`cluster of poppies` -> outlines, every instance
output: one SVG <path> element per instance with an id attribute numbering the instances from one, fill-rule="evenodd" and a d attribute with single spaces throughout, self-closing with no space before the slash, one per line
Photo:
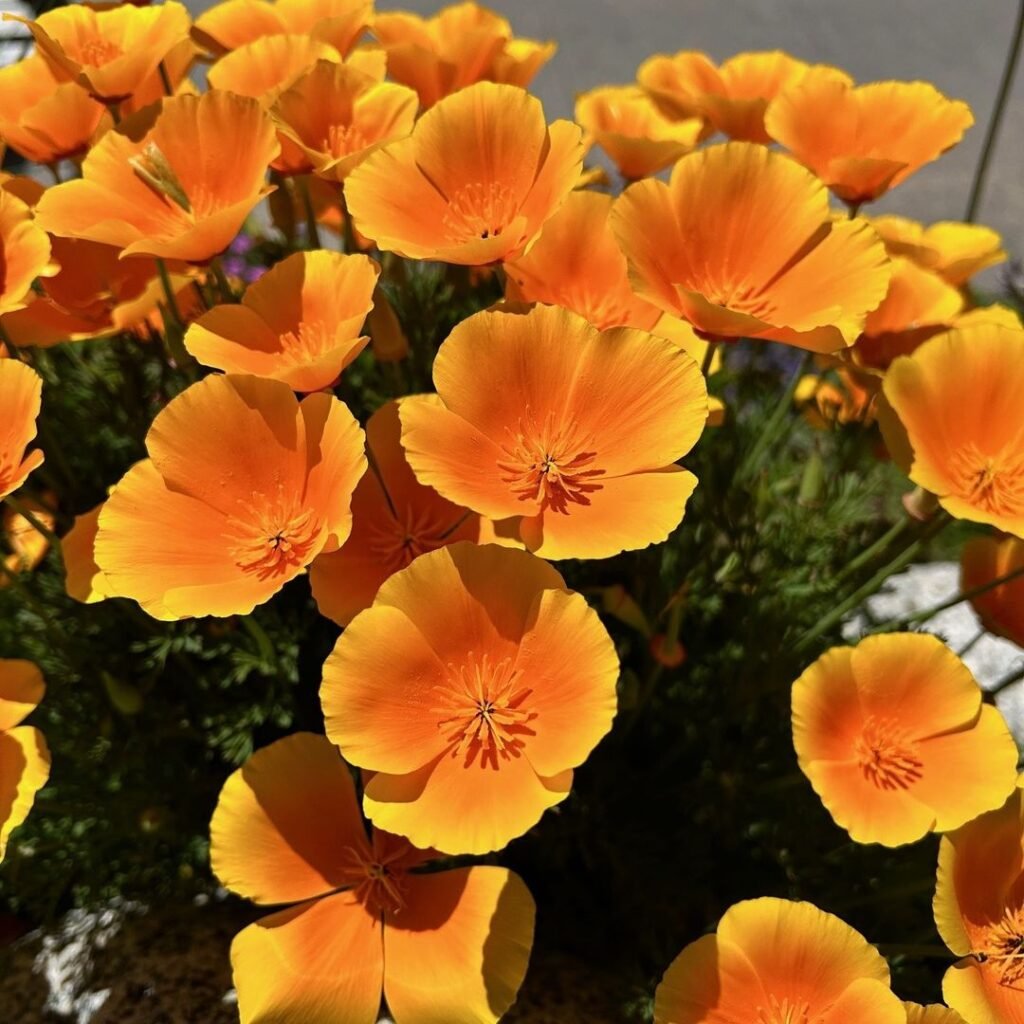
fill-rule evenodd
<path id="1" fill-rule="evenodd" d="M 1024 329 L 1010 308 L 973 305 L 968 279 L 1004 258 L 998 234 L 982 226 L 863 216 L 862 209 L 956 144 L 973 121 L 969 108 L 921 82 L 854 83 L 844 72 L 776 53 L 744 53 L 718 65 L 698 51 L 651 57 L 631 85 L 602 87 L 578 98 L 575 120 L 550 122 L 526 87 L 556 47 L 514 36 L 507 20 L 470 2 L 428 17 L 372 11 L 372 0 L 225 0 L 193 21 L 179 2 L 70 5 L 27 22 L 35 52 L 0 72 L 0 138 L 51 176 L 0 177 L 0 497 L 12 496 L 8 577 L 31 571 L 53 538 L 52 497 L 21 490 L 44 459 L 33 443 L 43 394 L 32 353 L 50 346 L 129 333 L 193 379 L 151 421 L 142 458 L 61 539 L 68 594 L 83 603 L 128 598 L 156 620 L 245 616 L 307 572 L 318 611 L 344 628 L 322 671 L 324 734 L 296 733 L 262 748 L 225 782 L 211 825 L 211 869 L 226 888 L 274 911 L 238 934 L 230 953 L 242 1020 L 374 1024 L 383 998 L 397 1024 L 496 1022 L 513 1003 L 528 968 L 536 907 L 522 879 L 490 858 L 561 802 L 616 716 L 619 655 L 597 613 L 551 562 L 607 558 L 664 542 L 680 525 L 698 479 L 679 463 L 729 409 L 707 386 L 734 342 L 784 344 L 808 353 L 794 399 L 817 426 L 878 420 L 891 456 L 918 488 L 907 507 L 918 518 L 952 517 L 992 527 L 964 550 L 964 583 L 989 629 L 1024 642 Z M 897 846 L 944 833 L 934 914 L 941 936 L 961 960 L 945 977 L 946 1007 L 913 1007 L 892 994 L 886 960 L 848 925 L 808 904 L 766 898 L 738 904 L 670 966 L 655 996 L 657 1024 L 946 1024 L 1024 1021 L 1024 816 L 1013 737 L 958 656 L 931 635 L 895 632 L 827 651 L 792 686 L 793 740 L 800 767 L 837 823 L 857 842 Z M 411 260 L 461 266 L 502 285 L 505 299 L 460 321 L 432 356 L 433 392 L 387 400 L 361 425 L 337 393 L 358 361 L 402 364 L 410 345 L 392 305 Z M 39 730 L 19 724 L 44 695 L 37 667 L 0 660 L 0 854 L 48 777 L 49 757 Z M 293 251 L 248 285 L 220 259 L 259 207 Z M 615 164 L 623 189 L 585 155 L 596 144 Z"/>

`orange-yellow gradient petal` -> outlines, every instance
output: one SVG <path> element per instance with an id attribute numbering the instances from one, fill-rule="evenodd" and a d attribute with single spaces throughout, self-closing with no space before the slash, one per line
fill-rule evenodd
<path id="1" fill-rule="evenodd" d="M 890 277 L 889 262 L 879 236 L 864 222 L 835 222 L 830 217 L 826 189 L 789 157 L 752 143 L 728 143 L 685 156 L 676 163 L 669 184 L 651 179 L 631 186 L 614 204 L 611 223 L 628 262 L 631 280 L 638 293 L 667 312 L 684 318 L 708 335 L 727 338 L 744 337 L 773 339 L 817 352 L 835 351 L 853 343 L 863 327 L 865 316 L 884 299 Z"/>
<path id="2" fill-rule="evenodd" d="M 384 966 L 381 918 L 362 904 L 353 892 L 344 892 L 294 906 L 258 920 L 236 936 L 231 947 L 231 964 L 242 1024 L 375 1024 L 379 1016 Z"/>
<path id="3" fill-rule="evenodd" d="M 309 733 L 296 733 L 259 750 L 225 782 L 211 821 L 211 868 L 224 887 L 259 904 L 283 904 L 303 901 L 351 884 L 356 863 L 346 852 L 351 849 L 369 856 L 369 842 L 360 817 L 352 775 L 334 746 L 326 738 Z"/>
<path id="4" fill-rule="evenodd" d="M 352 500 L 353 522 L 351 536 L 338 551 L 317 557 L 310 569 L 310 582 L 320 613 L 346 626 L 356 614 L 370 605 L 384 581 L 424 552 L 464 540 L 479 542 L 495 539 L 495 529 L 480 516 L 454 504 L 417 481 L 401 447 L 401 429 L 397 402 L 389 402 L 374 413 L 365 427 L 371 464 L 358 486 Z M 440 404 L 434 394 L 409 397 L 401 401 Z"/>
<path id="5" fill-rule="evenodd" d="M 151 125 L 152 112 L 144 112 L 102 138 L 84 160 L 81 178 L 48 189 L 37 209 L 37 222 L 51 233 L 102 242 L 123 248 L 125 255 L 148 255 L 204 263 L 227 247 L 253 208 L 270 189 L 265 184 L 266 167 L 279 150 L 273 123 L 256 100 L 214 90 L 201 96 L 184 95 L 164 100 Z"/>
<path id="6" fill-rule="evenodd" d="M 519 515 L 531 526 L 527 545 L 545 558 L 604 557 L 664 540 L 681 519 L 696 478 L 672 465 L 696 444 L 707 418 L 707 389 L 696 363 L 673 343 L 642 331 L 623 328 L 599 332 L 574 313 L 554 307 L 538 306 L 527 312 L 484 311 L 460 323 L 441 347 L 434 364 L 434 382 L 445 408 L 414 405 L 402 407 L 403 445 L 417 478 L 449 499 L 496 520 Z M 637 517 L 628 513 L 642 505 L 647 510 Z"/>
<path id="7" fill-rule="evenodd" d="M 311 392 L 330 387 L 367 344 L 369 338 L 360 333 L 371 307 L 380 267 L 368 257 L 319 250 L 293 254 L 275 265 L 244 293 L 242 304 L 217 306 L 188 327 L 184 345 L 201 363 L 232 373 L 250 374 L 282 381 L 298 392 Z"/>
<path id="8" fill-rule="evenodd" d="M 889 987 L 889 972 L 885 960 L 860 934 L 839 919 L 809 904 L 764 897 L 734 905 L 721 919 L 716 933 L 689 944 L 669 967 L 656 991 L 654 1017 L 656 1024 L 732 1024 L 739 1021 L 820 1021 L 824 1024 L 906 1024 L 904 1007 Z"/>
<path id="9" fill-rule="evenodd" d="M 929 635 L 904 633 L 868 637 L 853 648 L 833 648 L 807 669 L 794 685 L 792 699 L 794 744 L 801 767 L 832 816 L 858 842 L 898 846 L 918 840 L 930 831 L 946 832 L 1003 803 L 1016 782 L 1016 746 L 998 711 L 982 704 L 982 693 L 967 667 L 941 641 Z"/>
<path id="10" fill-rule="evenodd" d="M 894 360 L 883 384 L 885 397 L 906 434 L 913 456 L 909 472 L 911 480 L 937 496 L 940 503 L 952 516 L 988 524 L 1024 538 L 1024 420 L 1020 415 L 1020 396 L 1024 391 L 1024 332 L 991 323 L 953 330 L 923 343 L 912 355 Z"/>
<path id="11" fill-rule="evenodd" d="M 1010 640 L 1020 646 L 1024 646 L 1024 540 L 1013 537 L 985 536 L 973 538 L 965 544 L 961 557 L 961 584 L 964 591 L 986 586 L 1003 577 L 1019 571 L 1022 575 L 972 598 L 971 603 L 986 629 Z"/>
<path id="12" fill-rule="evenodd" d="M 98 530 L 99 518 L 103 503 L 75 518 L 73 526 L 61 540 L 61 549 L 65 570 L 65 591 L 74 599 L 86 604 L 95 603 L 114 595 L 95 561 L 95 541 Z"/>
<path id="13" fill-rule="evenodd" d="M 33 368 L 14 359 L 0 359 L 0 406 L 3 410 L 3 418 L 0 422 L 0 498 L 7 496 L 23 484 L 29 474 L 43 462 L 43 454 L 38 448 L 26 454 L 25 448 L 36 436 L 36 422 L 41 406 L 42 380 Z"/>
<path id="14" fill-rule="evenodd" d="M 705 123 L 702 117 L 679 120 L 666 117 L 642 89 L 631 86 L 604 86 L 580 95 L 576 101 L 575 118 L 593 140 L 610 156 L 624 179 L 635 180 L 653 174 L 675 162 L 678 158 L 694 149 L 705 134 Z"/>
<path id="15" fill-rule="evenodd" d="M 42 276 L 53 276 L 58 269 L 51 264 L 51 248 L 49 239 L 33 218 L 30 208 L 8 191 L 0 189 L 0 268 L 2 272 L 0 279 L 0 315 L 24 308 L 32 298 L 32 285 L 36 278 Z"/>
<path id="16" fill-rule="evenodd" d="M 0 861 L 4 858 L 12 832 L 27 819 L 39 790 L 47 783 L 50 767 L 50 756 L 44 736 L 36 727 L 20 726 L 0 734 Z"/>
<path id="17" fill-rule="evenodd" d="M 999 233 L 984 225 L 948 221 L 938 222 L 926 227 L 921 223 L 896 215 L 873 217 L 871 222 L 882 238 L 890 254 L 906 256 L 924 268 L 934 271 L 951 284 L 962 284 L 981 271 L 1007 259 Z"/>
<path id="18" fill-rule="evenodd" d="M 155 616 L 166 618 L 247 613 L 301 573 L 322 550 L 332 550 L 345 541 L 351 525 L 350 498 L 366 466 L 362 432 L 343 403 L 326 394 L 313 395 L 299 403 L 287 385 L 279 382 L 231 375 L 210 377 L 181 393 L 157 416 L 146 439 L 151 458 L 136 465 L 113 490 L 100 515 L 95 550 L 96 562 L 115 594 L 134 598 Z"/>
<path id="19" fill-rule="evenodd" d="M 517 875 L 503 868 L 483 866 L 408 877 L 404 908 L 386 921 L 384 939 L 384 992 L 389 1010 L 396 1021 L 443 1021 L 447 1024 L 494 1024 L 513 1003 L 526 972 L 533 941 L 535 906 L 527 887 Z"/>
<path id="20" fill-rule="evenodd" d="M 958 143 L 974 120 L 969 107 L 962 101 L 949 99 L 928 83 L 888 81 L 854 87 L 849 77 L 832 69 L 814 69 L 779 94 L 770 105 L 764 118 L 768 133 L 821 178 L 837 197 L 854 206 L 874 200 Z"/>
<path id="21" fill-rule="evenodd" d="M 350 761 L 376 773 L 369 781 L 364 798 L 365 813 L 381 828 L 407 836 L 416 846 L 454 853 L 481 853 L 500 848 L 536 823 L 545 809 L 566 796 L 573 771 L 607 730 L 614 712 L 617 660 L 605 630 L 592 610 L 568 595 L 558 574 L 538 558 L 515 549 L 459 543 L 422 555 L 382 586 L 373 605 L 353 619 L 326 663 L 321 696 L 329 735 Z M 576 733 L 568 737 L 557 734 L 571 715 Z M 542 649 L 553 658 L 542 673 L 537 666 Z M 571 666 L 558 653 L 565 645 L 573 649 Z"/>
<path id="22" fill-rule="evenodd" d="M 208 72 L 210 87 L 257 99 L 265 106 L 270 106 L 282 91 L 290 86 L 318 60 L 341 61 L 341 55 L 331 46 L 305 35 L 281 34 L 264 37 L 240 47 L 218 61 Z"/>
<path id="23" fill-rule="evenodd" d="M 932 1005 L 924 1006 L 916 1003 L 904 1002 L 907 1015 L 907 1024 L 966 1024 L 963 1018 L 954 1010 L 942 1005 Z"/>
<path id="24" fill-rule="evenodd" d="M 21 659 L 0 659 L 0 733 L 8 731 L 19 725 L 40 703 L 45 693 L 45 683 L 40 669 L 32 662 Z"/>
<path id="25" fill-rule="evenodd" d="M 346 179 L 345 195 L 357 229 L 383 249 L 416 259 L 434 259 L 466 265 L 481 265 L 512 257 L 526 249 L 575 185 L 582 165 L 582 146 L 579 128 L 561 121 L 546 127 L 540 102 L 518 87 L 484 82 L 465 89 L 437 104 L 423 115 L 408 138 L 384 146 L 359 165 Z"/>

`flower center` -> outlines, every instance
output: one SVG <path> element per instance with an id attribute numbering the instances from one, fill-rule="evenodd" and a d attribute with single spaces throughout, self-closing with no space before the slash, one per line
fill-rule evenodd
<path id="1" fill-rule="evenodd" d="M 354 847 L 346 847 L 344 851 L 346 871 L 351 875 L 355 895 L 369 911 L 375 914 L 396 914 L 405 907 L 405 872 L 396 868 L 392 862 L 403 852 L 398 850 L 390 856 L 380 854 L 376 851 L 368 856 L 367 852 Z"/>
<path id="2" fill-rule="evenodd" d="M 593 466 L 596 456 L 591 439 L 572 426 L 556 426 L 553 414 L 549 415 L 543 426 L 539 426 L 528 411 L 516 430 L 509 429 L 510 441 L 501 448 L 508 459 L 498 462 L 502 480 L 520 500 L 538 502 L 542 508 L 566 515 L 571 504 L 590 505 L 589 495 L 603 486 L 593 480 L 606 472 Z"/>
<path id="3" fill-rule="evenodd" d="M 804 1001 L 791 1000 L 787 997 L 780 1001 L 772 994 L 767 1007 L 757 1007 L 757 1018 L 755 1024 L 815 1024 L 810 1015 L 810 1005 Z"/>
<path id="4" fill-rule="evenodd" d="M 191 213 L 193 208 L 188 196 L 176 173 L 167 158 L 154 142 L 149 142 L 139 153 L 127 161 L 139 178 L 162 198 L 170 200 L 186 213 Z"/>
<path id="5" fill-rule="evenodd" d="M 335 157 L 341 157 L 359 152 L 371 144 L 361 129 L 354 125 L 348 124 L 332 124 L 327 129 L 326 136 L 323 140 L 320 148 Z"/>
<path id="6" fill-rule="evenodd" d="M 316 360 L 332 345 L 335 335 L 334 329 L 321 320 L 300 322 L 293 330 L 286 331 L 279 336 L 282 357 L 291 364 L 305 364 Z"/>
<path id="7" fill-rule="evenodd" d="M 918 754 L 916 744 L 909 740 L 905 731 L 893 721 L 881 719 L 871 716 L 865 723 L 863 731 L 855 746 L 855 755 L 866 779 L 882 790 L 907 789 L 922 778 L 923 763 Z"/>
<path id="8" fill-rule="evenodd" d="M 500 761 L 519 757 L 525 744 L 524 739 L 535 734 L 528 724 L 537 715 L 523 706 L 532 692 L 519 685 L 519 675 L 509 658 L 494 663 L 486 653 L 481 657 L 470 654 L 461 666 L 448 666 L 449 677 L 445 685 L 435 688 L 440 700 L 433 712 L 438 715 L 438 728 L 442 731 L 454 758 L 463 755 L 467 766 L 478 759 L 483 767 L 498 767 Z"/>
<path id="9" fill-rule="evenodd" d="M 974 955 L 983 963 L 992 964 L 1000 984 L 1008 986 L 1016 986 L 1024 980 L 1024 907 L 1007 908 L 1002 919 L 996 924 L 988 928 L 981 949 Z"/>
<path id="10" fill-rule="evenodd" d="M 243 515 L 232 520 L 238 528 L 238 541 L 231 552 L 238 567 L 262 580 L 286 573 L 308 563 L 320 537 L 321 525 L 311 509 L 299 509 L 279 502 L 269 506 L 250 506 Z"/>
<path id="11" fill-rule="evenodd" d="M 98 67 L 104 65 L 121 56 L 123 52 L 120 47 L 108 40 L 97 36 L 86 41 L 81 45 L 78 56 L 79 63 L 91 67 Z"/>
<path id="12" fill-rule="evenodd" d="M 996 515 L 1014 516 L 1024 513 L 1024 456 L 1004 451 L 991 455 L 983 454 L 975 444 L 969 444 L 955 452 L 950 460 L 950 472 L 959 485 L 960 495 L 990 513 Z"/>
<path id="13" fill-rule="evenodd" d="M 373 525 L 373 535 L 368 542 L 369 551 L 377 559 L 395 571 L 408 565 L 419 555 L 443 546 L 465 516 L 453 522 L 450 515 L 444 516 L 437 510 L 427 507 L 405 509 L 401 514 L 396 511 L 394 516 L 382 516 Z"/>
<path id="14" fill-rule="evenodd" d="M 444 225 L 448 239 L 456 243 L 499 236 L 515 217 L 518 212 L 518 204 L 512 191 L 506 184 L 499 182 L 469 184 L 461 188 L 448 199 L 448 208 L 444 217 Z"/>

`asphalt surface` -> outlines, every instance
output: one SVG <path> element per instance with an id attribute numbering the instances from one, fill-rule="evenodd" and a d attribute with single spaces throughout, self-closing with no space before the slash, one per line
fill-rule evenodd
<path id="1" fill-rule="evenodd" d="M 558 41 L 560 51 L 533 84 L 551 116 L 571 117 L 574 95 L 596 85 L 631 81 L 640 62 L 652 53 L 700 48 L 719 61 L 738 51 L 782 48 L 805 60 L 840 65 L 861 82 L 884 79 L 929 80 L 947 95 L 966 100 L 975 112 L 976 124 L 957 148 L 910 179 L 876 207 L 929 221 L 962 218 L 986 124 L 992 109 L 1015 18 L 1016 0 L 623 0 L 492 0 L 492 5 L 508 17 L 519 35 Z M 1010 252 L 1024 256 L 1024 69 L 1019 69 L 979 219 L 1002 231 Z M 429 14 L 442 6 L 441 0 L 378 0 L 378 10 L 405 9 Z M 186 0 L 195 13 L 210 5 L 200 0 Z"/>

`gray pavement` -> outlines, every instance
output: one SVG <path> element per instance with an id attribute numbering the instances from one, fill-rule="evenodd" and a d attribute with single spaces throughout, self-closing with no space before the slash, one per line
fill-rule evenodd
<path id="1" fill-rule="evenodd" d="M 743 50 L 782 48 L 805 60 L 840 65 L 861 82 L 883 79 L 926 79 L 950 96 L 968 101 L 978 122 L 959 147 L 906 182 L 877 207 L 926 220 L 962 218 L 984 131 L 994 100 L 1016 12 L 1016 0 L 503 0 L 493 0 L 491 5 L 510 19 L 518 35 L 557 40 L 560 51 L 533 84 L 551 116 L 571 116 L 574 95 L 595 85 L 631 81 L 640 62 L 652 53 L 701 48 L 718 61 Z M 1020 68 L 980 218 L 1003 232 L 1011 252 L 1024 256 L 1024 69 Z M 406 9 L 428 14 L 442 5 L 438 0 L 378 0 L 378 10 Z"/>

